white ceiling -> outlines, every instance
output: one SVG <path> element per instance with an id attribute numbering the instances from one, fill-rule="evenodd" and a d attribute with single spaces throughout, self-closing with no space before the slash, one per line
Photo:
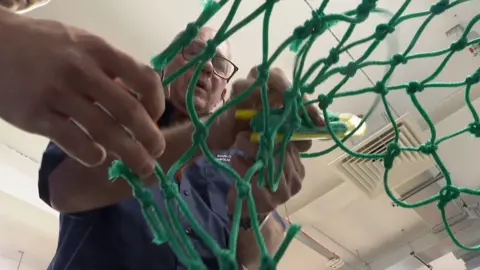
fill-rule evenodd
<path id="1" fill-rule="evenodd" d="M 34 270 L 46 269 L 53 255 L 56 248 L 56 244 L 58 228 L 58 222 L 56 215 L 39 209 L 10 195 L 0 191 L 0 220 L 0 258 L 9 259 L 18 262 L 20 256 L 19 251 L 25 252 L 22 260 L 23 264 L 21 270 L 24 266 Z M 0 269 L 10 270 L 4 266 L 0 264 Z"/>
<path id="2" fill-rule="evenodd" d="M 390 201 L 384 196 L 371 200 L 352 185 L 342 181 L 328 164 L 340 155 L 342 151 L 334 151 L 331 155 L 305 160 L 307 175 L 302 192 L 287 204 L 283 212 L 294 222 L 302 224 L 306 233 L 342 257 L 350 265 L 360 268 L 364 263 L 380 260 L 373 269 L 382 269 L 408 256 L 403 246 L 390 250 L 396 242 L 407 243 L 426 233 L 429 228 L 419 214 L 411 210 L 390 207 Z M 146 0 L 131 1 L 127 0 L 104 1 L 88 0 L 54 0 L 49 5 L 28 14 L 37 18 L 54 19 L 83 28 L 102 36 L 108 41 L 145 62 L 165 47 L 176 33 L 197 17 L 201 10 L 200 1 L 194 0 L 160 1 Z M 26 134 L 0 121 L 0 142 L 31 158 L 33 162 L 19 156 L 11 151 L 2 157 L 1 153 L 7 153 L 6 149 L 0 149 L 0 164 L 6 164 L 32 180 L 29 193 L 22 193 L 10 187 L 10 191 L 37 206 L 39 202 L 31 198 L 34 194 L 37 165 L 47 141 L 43 138 Z M 478 166 L 470 166 L 466 160 L 475 160 L 479 141 L 465 135 L 441 147 L 441 153 L 458 184 L 474 187 L 480 184 Z M 413 52 L 422 52 L 446 48 L 452 41 L 446 37 L 445 32 L 456 24 L 468 21 L 475 14 L 480 13 L 478 1 L 464 5 L 435 19 Z M 274 10 L 271 22 L 270 45 L 273 49 L 289 36 L 294 28 L 308 18 L 311 9 L 301 0 L 282 0 Z M 261 20 L 257 20 L 231 37 L 233 60 L 240 68 L 239 76 L 245 75 L 253 65 L 258 64 L 261 58 Z M 394 38 L 381 46 L 369 59 L 374 60 L 384 60 L 393 52 L 404 49 L 421 21 L 415 20 L 397 28 Z M 480 61 L 465 51 L 454 56 L 448 68 L 439 75 L 439 80 L 453 81 L 460 80 L 478 68 Z M 432 60 L 412 61 L 408 67 L 400 67 L 391 80 L 393 85 L 427 77 L 442 58 L 438 58 Z M 325 264 L 325 258 L 317 256 L 299 242 L 295 242 L 291 252 L 287 254 L 288 261 L 297 259 L 306 265 L 300 269 L 322 269 Z M 421 94 L 421 101 L 431 113 L 441 114 L 449 103 L 440 103 L 459 89 L 431 89 Z M 336 100 L 332 106 L 332 110 L 356 113 L 366 113 L 374 97 L 367 95 Z M 358 73 L 344 86 L 343 91 L 366 87 L 380 79 L 384 73 L 384 68 L 370 68 Z M 439 133 L 444 134 L 460 129 L 470 122 L 468 111 L 462 109 L 438 123 Z M 389 94 L 389 101 L 398 114 L 415 113 L 411 102 L 403 92 Z M 326 55 L 331 47 L 337 44 L 333 35 L 327 34 L 319 39 L 310 55 L 309 62 Z M 380 15 L 372 15 L 371 20 L 359 27 L 350 40 L 355 40 L 371 33 L 374 26 L 386 19 Z M 327 12 L 336 12 L 352 9 L 361 1 L 337 0 L 331 1 Z M 379 108 L 368 122 L 370 134 L 387 123 L 382 114 L 383 110 Z M 291 74 L 294 54 L 286 51 L 275 64 Z M 234 23 L 244 17 L 258 6 L 257 2 L 243 1 Z M 417 0 L 412 3 L 409 11 L 425 11 L 435 1 Z M 342 77 L 334 76 L 318 88 L 318 92 L 328 92 Z M 392 10 L 398 9 L 400 1 L 380 0 L 378 6 Z M 427 233 L 428 245 L 422 242 L 422 248 L 433 246 L 441 240 Z M 224 9 L 208 25 L 219 26 L 226 14 Z M 336 36 L 341 36 L 346 27 L 340 24 L 332 29 Z M 353 58 L 361 56 L 363 46 L 349 51 Z M 49 238 L 52 230 L 57 231 L 57 224 L 49 223 L 47 231 L 43 231 Z M 314 150 L 326 149 L 330 143 L 315 143 Z M 342 55 L 341 64 L 345 64 L 352 60 L 349 55 Z M 25 217 L 17 212 L 10 212 L 11 218 Z M 318 6 L 321 0 L 311 0 L 312 6 Z M 56 217 L 43 216 L 38 218 L 49 220 Z M 46 251 L 45 256 L 49 257 L 52 251 Z M 480 109 L 480 104 L 476 101 L 475 106 Z M 2 182 L 7 185 L 10 178 Z M 457 105 L 453 112 L 461 108 Z"/>

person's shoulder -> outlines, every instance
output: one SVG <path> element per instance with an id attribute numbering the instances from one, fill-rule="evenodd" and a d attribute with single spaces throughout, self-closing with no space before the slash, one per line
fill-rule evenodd
<path id="1" fill-rule="evenodd" d="M 50 206 L 49 182 L 49 178 L 53 171 L 65 160 L 66 156 L 63 150 L 59 147 L 53 142 L 49 142 L 43 154 L 40 166 L 38 173 L 38 183 L 39 197 L 46 203 Z"/>

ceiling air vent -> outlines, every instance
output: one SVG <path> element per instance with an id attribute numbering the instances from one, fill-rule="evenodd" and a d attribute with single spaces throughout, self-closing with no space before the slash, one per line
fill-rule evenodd
<path id="1" fill-rule="evenodd" d="M 373 198 L 383 193 L 383 176 L 385 171 L 383 163 L 383 159 L 365 159 L 353 157 L 345 153 L 330 164 L 335 167 L 336 171 L 344 181 L 348 181 L 352 183 L 370 197 Z M 392 190 L 436 165 L 431 157 L 418 152 L 408 151 L 404 151 L 395 159 L 393 168 L 389 173 L 389 184 Z M 395 133 L 391 123 L 375 133 L 365 140 L 352 148 L 356 152 L 367 154 L 380 154 L 385 152 L 387 146 L 394 138 Z M 406 147 L 416 147 L 424 143 L 427 139 L 422 133 L 416 122 L 409 119 L 408 115 L 404 115 L 396 120 L 400 132 L 399 145 Z"/>

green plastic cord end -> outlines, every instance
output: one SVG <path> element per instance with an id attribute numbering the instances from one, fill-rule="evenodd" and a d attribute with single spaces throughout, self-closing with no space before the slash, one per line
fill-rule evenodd
<path id="1" fill-rule="evenodd" d="M 213 4 L 215 4 L 211 2 L 215 2 L 212 0 L 201 0 L 201 5 L 204 11 L 206 9 Z"/>
<path id="2" fill-rule="evenodd" d="M 129 168 L 122 162 L 119 160 L 114 160 L 108 170 L 108 174 L 109 180 L 114 181 L 120 178 L 127 179 L 125 180 L 132 179 L 133 179 L 137 177 L 133 171 Z"/>

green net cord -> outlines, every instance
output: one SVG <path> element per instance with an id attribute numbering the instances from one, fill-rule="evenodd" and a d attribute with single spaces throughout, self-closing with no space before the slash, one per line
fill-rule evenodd
<path id="1" fill-rule="evenodd" d="M 150 191 L 135 174 L 120 161 L 115 161 L 109 169 L 110 179 L 124 178 L 131 185 L 134 196 L 138 199 L 144 216 L 154 235 L 154 243 L 159 244 L 167 243 L 187 269 L 207 269 L 182 227 L 180 218 L 184 217 L 207 247 L 217 256 L 221 270 L 237 269 L 236 248 L 243 200 L 247 201 L 247 209 L 252 219 L 253 232 L 261 254 L 261 270 L 275 269 L 289 244 L 300 229 L 298 225 L 290 225 L 287 235 L 278 251 L 270 255 L 259 228 L 250 181 L 255 174 L 259 177 L 258 186 L 268 186 L 272 191 L 277 190 L 287 144 L 292 135 L 300 126 L 301 115 L 305 116 L 305 105 L 316 103 L 326 116 L 334 99 L 376 92 L 377 97 L 363 119 L 361 125 L 369 118 L 377 105 L 382 104 L 394 128 L 395 136 L 384 153 L 376 154 L 359 153 L 348 148 L 345 143 L 356 130 L 341 140 L 337 137 L 329 117 L 325 117 L 326 127 L 336 145 L 318 152 L 301 154 L 305 158 L 312 158 L 327 154 L 338 148 L 355 157 L 367 159 L 383 159 L 385 168 L 384 185 L 386 193 L 395 204 L 407 208 L 414 208 L 436 202 L 447 232 L 457 246 L 470 250 L 479 250 L 480 246 L 467 247 L 456 239 L 447 221 L 444 207 L 462 194 L 480 195 L 480 191 L 453 185 L 450 174 L 437 152 L 439 144 L 451 138 L 467 133 L 480 138 L 480 124 L 479 117 L 470 99 L 471 86 L 480 82 L 480 68 L 460 82 L 436 82 L 436 78 L 448 63 L 453 55 L 474 44 L 480 43 L 480 38 L 472 40 L 466 39 L 473 25 L 480 20 L 480 14 L 472 18 L 466 27 L 462 36 L 449 47 L 439 51 L 410 54 L 425 29 L 437 16 L 450 9 L 469 0 L 446 1 L 440 0 L 433 4 L 429 10 L 410 14 L 403 14 L 413 0 L 406 0 L 396 12 L 392 13 L 376 7 L 376 0 L 362 0 L 356 9 L 339 14 L 324 14 L 329 1 L 324 0 L 305 23 L 295 29 L 273 52 L 269 52 L 269 41 L 270 17 L 278 1 L 266 0 L 257 9 L 232 26 L 232 22 L 242 1 L 234 0 L 224 21 L 214 38 L 208 41 L 203 52 L 181 68 L 164 78 L 163 85 L 168 85 L 187 70 L 193 68 L 194 72 L 187 89 L 186 104 L 189 116 L 195 128 L 192 138 L 192 145 L 174 165 L 165 173 L 157 163 L 155 172 L 164 198 L 166 211 L 162 212 L 154 202 Z M 228 101 L 205 121 L 201 121 L 194 108 L 194 88 L 205 63 L 215 56 L 216 47 L 252 21 L 263 16 L 262 33 L 262 61 L 258 67 L 258 76 L 252 85 L 239 95 Z M 197 222 L 179 194 L 174 174 L 193 157 L 199 148 L 207 159 L 234 180 L 238 195 L 234 212 L 228 249 L 222 249 Z M 251 94 L 256 88 L 260 88 L 262 97 L 261 134 L 256 161 L 243 178 L 229 166 L 217 160 L 206 144 L 210 127 L 218 116 L 224 113 Z M 432 156 L 445 178 L 446 184 L 437 195 L 413 203 L 407 203 L 396 198 L 389 187 L 388 176 L 395 160 L 403 151 L 413 151 Z M 447 136 L 438 138 L 434 124 L 417 99 L 417 94 L 427 88 L 465 87 L 465 103 L 472 114 L 472 121 L 468 126 Z M 388 92 L 404 90 L 430 129 L 430 139 L 417 147 L 403 147 L 399 145 L 399 129 L 387 100 Z M 268 101 L 267 88 L 269 69 L 281 53 L 289 49 L 296 53 L 291 86 L 285 93 L 285 105 L 280 114 L 279 121 L 273 121 Z M 188 24 L 181 36 L 152 60 L 153 68 L 162 71 L 181 49 L 195 38 L 199 30 L 226 4 L 228 0 L 218 1 L 203 1 L 204 10 L 196 20 Z M 390 59 L 385 61 L 366 60 L 384 40 L 395 31 L 396 27 L 406 20 L 425 18 L 422 24 L 416 31 L 404 52 L 394 53 Z M 444 56 L 443 60 L 432 74 L 421 81 L 413 81 L 397 85 L 388 85 L 389 80 L 399 65 L 406 65 L 410 60 Z M 329 28 L 340 23 L 349 24 L 337 46 L 331 48 L 327 57 L 313 61 L 312 65 L 305 67 L 308 53 L 317 39 L 326 33 Z M 384 66 L 386 71 L 383 77 L 373 86 L 361 89 L 347 90 L 343 87 L 358 70 L 370 66 Z M 373 11 L 391 15 L 387 22 L 379 25 L 365 37 L 355 41 L 349 40 L 357 25 L 364 22 Z M 312 94 L 316 88 L 335 74 L 341 74 L 344 78 L 329 91 L 321 94 L 314 100 L 304 103 L 301 97 L 305 94 Z M 364 44 L 369 46 L 359 58 L 343 66 L 337 66 L 341 55 L 351 49 Z M 274 139 L 281 128 L 284 137 L 278 146 Z M 313 122 L 306 116 L 307 126 L 313 127 Z M 280 161 L 276 166 L 275 158 Z"/>

